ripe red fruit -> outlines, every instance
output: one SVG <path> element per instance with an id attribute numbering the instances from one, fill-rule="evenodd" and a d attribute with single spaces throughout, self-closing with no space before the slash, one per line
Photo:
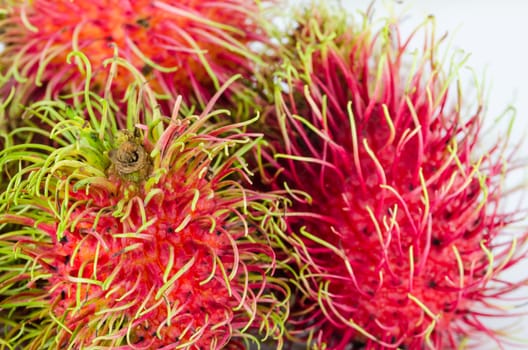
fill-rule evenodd
<path id="1" fill-rule="evenodd" d="M 505 142 L 501 139 L 482 152 L 477 146 L 481 139 L 482 99 L 470 110 L 454 83 L 459 63 L 448 68 L 436 59 L 437 42 L 428 43 L 420 55 L 412 54 L 409 41 L 401 39 L 396 26 L 388 24 L 378 32 L 372 32 L 372 24 L 367 24 L 359 31 L 348 30 L 341 37 L 325 40 L 323 27 L 335 25 L 335 18 L 328 18 L 322 24 L 311 21 L 299 26 L 297 33 L 307 40 L 297 58 L 285 63 L 286 69 L 278 73 L 275 109 L 267 113 L 264 126 L 271 146 L 262 150 L 263 185 L 270 189 L 287 189 L 295 200 L 287 216 L 289 229 L 285 236 L 298 260 L 297 281 L 299 296 L 296 300 L 290 325 L 293 340 L 323 349 L 348 349 L 355 344 L 367 349 L 408 348 L 454 349 L 477 332 L 498 340 L 498 336 L 480 321 L 487 312 L 505 316 L 505 311 L 493 305 L 494 300 L 520 287 L 521 283 L 501 283 L 501 273 L 519 262 L 523 257 L 516 240 L 506 235 L 506 229 L 518 213 L 503 211 L 502 180 L 508 172 L 509 156 L 504 153 Z M 527 233 L 522 233 L 520 241 L 524 242 Z"/>
<path id="2" fill-rule="evenodd" d="M 250 43 L 266 41 L 260 22 L 260 3 L 254 0 L 186 1 L 164 0 L 160 1 L 134 0 L 111 1 L 107 0 L 83 1 L 60 0 L 54 1 L 37 0 L 29 2 L 17 2 L 6 9 L 7 16 L 0 22 L 1 35 L 0 41 L 7 45 L 1 56 L 0 65 L 5 81 L 2 88 L 3 96 L 7 96 L 13 85 L 17 90 L 12 106 L 17 109 L 19 104 L 45 97 L 55 97 L 60 93 L 82 90 L 85 78 L 67 62 L 66 57 L 72 50 L 82 51 L 89 59 L 95 75 L 92 90 L 96 92 L 103 90 L 107 78 L 104 63 L 116 54 L 124 58 L 145 75 L 155 91 L 173 96 L 182 95 L 185 102 L 198 101 L 204 105 L 222 84 L 236 74 L 249 75 L 255 62 L 259 59 L 249 47 Z M 113 80 L 114 90 L 123 93 L 134 78 L 133 73 L 125 70 L 119 70 L 119 79 Z"/>
<path id="3" fill-rule="evenodd" d="M 162 116 L 156 108 L 157 102 L 151 90 L 140 84 L 139 94 L 129 96 L 127 112 L 129 131 L 117 131 L 115 122 L 118 111 L 106 105 L 106 100 L 94 95 L 71 106 L 61 100 L 41 101 L 29 107 L 28 113 L 55 125 L 49 136 L 57 146 L 34 144 L 16 145 L 0 152 L 0 167 L 13 162 L 20 166 L 0 198 L 0 248 L 5 254 L 0 262 L 0 302 L 1 332 L 11 348 L 41 349 L 49 348 L 176 349 L 246 348 L 248 343 L 266 337 L 280 341 L 286 309 L 287 290 L 279 279 L 274 278 L 275 258 L 269 241 L 275 223 L 275 209 L 280 205 L 276 196 L 258 193 L 245 189 L 249 176 L 241 156 L 257 142 L 255 136 L 239 131 L 245 125 L 213 124 L 210 119 L 222 112 L 212 112 L 214 98 L 200 115 L 181 116 L 176 106 L 172 119 Z"/>

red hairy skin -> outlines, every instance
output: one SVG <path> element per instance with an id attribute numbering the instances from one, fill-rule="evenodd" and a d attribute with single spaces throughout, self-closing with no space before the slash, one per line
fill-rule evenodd
<path id="1" fill-rule="evenodd" d="M 17 91 L 11 98 L 9 111 L 13 118 L 17 117 L 20 104 L 82 90 L 87 72 L 79 72 L 74 63 L 68 56 L 71 51 L 81 51 L 89 58 L 94 75 L 92 85 L 93 92 L 102 92 L 106 87 L 108 70 L 103 67 L 116 55 L 125 59 L 146 77 L 153 89 L 174 103 L 174 96 L 182 95 L 184 103 L 198 103 L 204 105 L 225 82 L 236 74 L 240 74 L 246 79 L 250 79 L 255 65 L 261 60 L 250 47 L 251 42 L 265 43 L 267 39 L 261 24 L 261 4 L 254 0 L 186 1 L 109 0 L 81 1 L 60 0 L 56 1 L 38 0 L 29 2 L 21 1 L 6 7 L 7 15 L 0 22 L 0 41 L 6 44 L 6 48 L 0 55 L 0 67 L 4 80 L 1 88 L 3 99 L 7 99 L 13 88 Z M 120 69 L 112 87 L 116 100 L 122 98 L 130 83 L 134 81 L 136 73 Z M 231 85 L 229 94 L 239 92 L 242 82 Z"/>
<path id="2" fill-rule="evenodd" d="M 295 301 L 290 324 L 292 340 L 319 349 L 349 349 L 357 344 L 361 349 L 441 349 L 456 348 L 464 341 L 481 333 L 493 338 L 500 345 L 499 336 L 482 323 L 482 317 L 490 314 L 505 316 L 505 311 L 493 304 L 504 295 L 521 287 L 524 282 L 504 283 L 500 273 L 519 263 L 524 257 L 518 246 L 526 240 L 526 233 L 521 231 L 516 239 L 508 236 L 508 225 L 518 219 L 518 212 L 501 211 L 503 196 L 501 186 L 511 156 L 504 153 L 505 140 L 500 140 L 483 152 L 476 149 L 481 136 L 482 105 L 479 99 L 471 112 L 460 94 L 453 95 L 456 64 L 447 73 L 434 56 L 438 43 L 428 41 L 420 55 L 411 55 L 410 40 L 402 40 L 395 25 L 388 25 L 379 32 L 372 33 L 369 25 L 358 31 L 345 34 L 333 41 L 308 44 L 299 52 L 301 64 L 290 63 L 290 75 L 281 73 L 277 87 L 275 108 L 266 113 L 264 127 L 270 146 L 262 149 L 261 175 L 263 188 L 289 191 L 293 203 L 287 214 L 288 230 L 284 238 L 291 248 L 298 265 L 295 278 L 299 296 Z M 296 34 L 308 36 L 324 31 L 312 23 L 299 27 Z"/>
<path id="3" fill-rule="evenodd" d="M 211 110 L 225 85 L 200 115 L 183 115 L 178 111 L 182 100 L 178 99 L 171 119 L 161 115 L 152 91 L 140 84 L 136 97 L 129 100 L 127 118 L 133 130 L 116 130 L 114 109 L 98 108 L 108 101 L 91 94 L 90 100 L 72 106 L 59 100 L 36 103 L 28 108 L 43 120 L 55 120 L 54 132 L 49 134 L 58 147 L 36 144 L 16 145 L 0 152 L 0 166 L 15 164 L 20 170 L 10 175 L 10 182 L 0 197 L 0 250 L 5 256 L 0 262 L 0 331 L 10 348 L 35 349 L 53 348 L 144 349 L 243 349 L 254 343 L 272 340 L 281 348 L 283 323 L 288 311 L 288 286 L 274 275 L 277 268 L 272 237 L 280 219 L 280 197 L 248 190 L 249 176 L 242 155 L 256 144 L 259 135 L 240 132 L 245 124 L 211 123 L 212 118 L 222 112 Z"/>

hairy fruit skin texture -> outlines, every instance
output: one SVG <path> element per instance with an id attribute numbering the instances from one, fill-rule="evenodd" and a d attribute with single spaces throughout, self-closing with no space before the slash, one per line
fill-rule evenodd
<path id="1" fill-rule="evenodd" d="M 197 102 L 204 106 L 220 86 L 236 74 L 249 75 L 260 58 L 248 47 L 251 42 L 263 42 L 267 40 L 259 22 L 260 4 L 252 0 L 186 1 L 108 0 L 84 1 L 59 0 L 55 1 L 36 0 L 31 2 L 17 1 L 5 8 L 7 15 L 0 22 L 1 34 L 0 41 L 6 44 L 6 48 L 0 55 L 0 68 L 4 76 L 2 86 L 3 97 L 8 96 L 12 88 L 16 88 L 16 93 L 11 103 L 10 112 L 18 111 L 19 105 L 40 99 L 56 97 L 60 93 L 82 90 L 85 78 L 67 58 L 70 51 L 80 51 L 89 57 L 95 76 L 92 88 L 93 92 L 103 91 L 108 77 L 104 68 L 108 60 L 117 55 L 124 58 L 145 75 L 151 86 L 157 93 L 164 94 L 173 102 L 172 97 L 181 95 L 185 103 L 191 104 Z M 131 71 L 119 70 L 119 79 L 112 80 L 115 99 L 121 98 L 128 86 L 135 78 Z M 236 83 L 230 87 L 231 91 L 240 84 Z"/>
<path id="2" fill-rule="evenodd" d="M 21 171 L 12 175 L 10 184 L 1 198 L 0 226 L 19 225 L 19 229 L 0 235 L 0 250 L 11 253 L 2 260 L 0 315 L 3 325 L 3 338 L 11 340 L 10 346 L 31 349 L 59 347 L 125 349 L 239 349 L 266 337 L 280 342 L 282 322 L 287 313 L 287 286 L 272 275 L 275 269 L 275 260 L 270 239 L 276 218 L 274 212 L 280 205 L 277 196 L 258 193 L 245 189 L 244 184 L 249 179 L 241 156 L 255 144 L 255 135 L 241 133 L 237 125 L 217 125 L 209 123 L 209 118 L 221 112 L 212 112 L 213 99 L 201 115 L 181 116 L 176 105 L 172 119 L 160 115 L 153 92 L 140 84 L 138 96 L 129 100 L 129 109 L 138 112 L 128 117 L 135 130 L 117 131 L 113 111 L 104 108 L 105 101 L 93 94 L 89 101 L 72 106 L 57 100 L 34 104 L 29 108 L 35 115 L 55 121 L 56 127 L 50 136 L 58 147 L 34 144 L 19 145 L 0 152 L 0 164 L 20 161 Z"/>
<path id="3" fill-rule="evenodd" d="M 518 213 L 501 211 L 501 183 L 509 160 L 500 141 L 481 154 L 476 150 L 481 132 L 481 99 L 470 112 L 459 94 L 449 102 L 451 83 L 459 67 L 455 64 L 447 74 L 434 55 L 438 43 L 428 41 L 423 53 L 411 55 L 409 41 L 401 38 L 395 25 L 390 24 L 374 33 L 368 23 L 356 31 L 352 30 L 333 40 L 323 40 L 319 34 L 338 20 L 326 17 L 327 22 L 307 21 L 299 25 L 296 34 L 305 37 L 305 44 L 277 74 L 276 104 L 265 116 L 264 129 L 271 146 L 262 149 L 261 177 L 264 188 L 276 190 L 286 189 L 295 201 L 287 214 L 288 231 L 284 238 L 294 252 L 299 267 L 295 277 L 299 295 L 292 311 L 291 336 L 294 341 L 320 349 L 348 349 L 354 343 L 366 349 L 440 349 L 455 348 L 479 332 L 499 342 L 498 335 L 484 325 L 481 317 L 487 314 L 506 315 L 503 309 L 493 306 L 497 299 L 521 286 L 523 282 L 509 284 L 501 283 L 500 273 L 519 262 L 523 257 L 515 239 L 508 238 L 506 229 Z M 525 242 L 526 232 L 518 240 Z"/>

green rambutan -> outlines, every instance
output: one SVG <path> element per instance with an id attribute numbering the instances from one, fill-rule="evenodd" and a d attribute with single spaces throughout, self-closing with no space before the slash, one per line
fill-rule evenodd
<path id="1" fill-rule="evenodd" d="M 270 146 L 259 149 L 261 187 L 270 190 L 287 190 L 294 201 L 286 215 L 288 228 L 283 238 L 290 246 L 297 261 L 296 283 L 298 291 L 290 323 L 292 340 L 316 349 L 455 349 L 477 333 L 486 335 L 500 343 L 499 335 L 481 321 L 486 316 L 507 316 L 507 312 L 496 304 L 509 293 L 520 288 L 525 281 L 504 282 L 502 273 L 525 259 L 521 246 L 526 240 L 527 232 L 508 233 L 510 224 L 520 219 L 520 212 L 503 210 L 503 179 L 513 167 L 513 154 L 506 153 L 507 139 L 500 139 L 481 152 L 483 99 L 477 91 L 474 106 L 468 106 L 456 77 L 464 59 L 447 67 L 435 57 L 439 43 L 434 41 L 434 30 L 427 37 L 422 52 L 410 50 L 412 37 L 402 40 L 396 24 L 389 21 L 381 30 L 375 32 L 369 20 L 357 30 L 350 27 L 331 30 L 332 26 L 345 23 L 333 15 L 315 20 L 311 12 L 308 20 L 300 24 L 293 36 L 304 39 L 276 74 L 275 105 L 264 116 L 261 124 Z"/>
<path id="2" fill-rule="evenodd" d="M 281 345 L 282 325 L 288 312 L 288 286 L 273 276 L 276 265 L 271 239 L 280 222 L 281 198 L 246 189 L 250 176 L 242 156 L 259 142 L 259 135 L 246 133 L 241 130 L 246 124 L 210 123 L 212 117 L 227 112 L 213 109 L 214 103 L 227 86 L 222 87 L 199 115 L 180 115 L 178 98 L 171 118 L 160 114 L 155 95 L 143 79 L 136 78 L 126 102 L 126 111 L 116 108 L 86 86 L 83 96 L 66 102 L 60 99 L 38 101 L 27 107 L 25 114 L 50 125 L 51 132 L 42 132 L 52 142 L 12 145 L 0 152 L 0 165 L 15 164 L 16 172 L 9 175 L 10 182 L 0 198 L 0 327 L 1 349 L 194 349 L 247 348 L 249 342 L 271 339 Z M 115 121 L 122 117 L 127 121 L 127 129 L 120 131 Z M 129 65 L 117 58 L 113 64 L 125 70 Z M 76 53 L 83 62 L 87 59 Z"/>

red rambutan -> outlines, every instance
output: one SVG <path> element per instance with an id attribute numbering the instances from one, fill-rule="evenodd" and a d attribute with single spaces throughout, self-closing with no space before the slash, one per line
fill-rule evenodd
<path id="1" fill-rule="evenodd" d="M 330 16 L 322 24 L 310 19 L 295 32 L 306 39 L 304 47 L 296 45 L 298 62 L 286 62 L 276 76 L 275 108 L 266 114 L 262 128 L 266 131 L 270 146 L 262 149 L 261 174 L 265 188 L 287 190 L 295 200 L 287 215 L 288 230 L 283 238 L 290 244 L 299 265 L 296 282 L 299 292 L 290 324 L 293 339 L 319 349 L 351 349 L 358 343 L 364 349 L 407 348 L 412 349 L 439 349 L 456 348 L 469 337 L 480 332 L 500 341 L 480 320 L 488 313 L 506 316 L 506 311 L 493 305 L 493 301 L 518 288 L 522 283 L 506 283 L 500 279 L 501 272 L 518 263 L 523 256 L 516 239 L 508 236 L 507 227 L 519 213 L 503 211 L 501 185 L 511 160 L 504 152 L 506 140 L 500 140 L 480 154 L 477 148 L 481 134 L 483 102 L 477 94 L 474 111 L 467 107 L 455 82 L 463 60 L 446 70 L 435 54 L 439 44 L 429 36 L 421 54 L 410 51 L 411 39 L 402 40 L 395 24 L 389 23 L 376 33 L 369 21 L 357 31 L 341 29 L 343 36 L 323 38 L 322 25 L 342 23 Z M 310 45 L 310 36 L 318 40 Z M 526 233 L 519 238 L 524 243 Z"/>
<path id="2" fill-rule="evenodd" d="M 178 99 L 172 118 L 164 118 L 156 107 L 157 102 L 151 90 L 141 81 L 135 97 L 129 95 L 127 113 L 129 131 L 118 131 L 115 123 L 117 111 L 95 94 L 86 94 L 86 99 L 71 105 L 60 100 L 40 101 L 28 107 L 27 113 L 55 126 L 48 136 L 58 147 L 40 144 L 16 144 L 0 152 L 0 165 L 15 163 L 20 167 L 1 196 L 0 234 L 0 309 L 2 341 L 0 348 L 33 349 L 65 348 L 74 349 L 196 349 L 247 348 L 247 343 L 265 338 L 280 342 L 283 320 L 287 314 L 288 287 L 272 275 L 276 267 L 274 253 L 269 240 L 277 222 L 276 213 L 281 204 L 277 197 L 244 189 L 249 177 L 242 155 L 257 144 L 258 136 L 241 132 L 243 125 L 213 124 L 209 120 L 224 111 L 212 111 L 213 98 L 201 115 L 180 116 Z"/>
<path id="3" fill-rule="evenodd" d="M 126 59 L 146 76 L 155 92 L 176 96 L 181 95 L 185 103 L 200 102 L 203 106 L 222 84 L 236 74 L 249 75 L 259 58 L 249 47 L 251 42 L 262 42 L 266 40 L 259 18 L 261 4 L 255 0 L 186 0 L 182 1 L 166 0 L 155 1 L 137 0 L 107 1 L 36 0 L 32 1 L 17 1 L 3 9 L 6 15 L 0 22 L 0 41 L 6 45 L 0 56 L 0 65 L 3 76 L 2 95 L 7 97 L 11 88 L 16 87 L 16 93 L 11 104 L 16 109 L 22 104 L 39 99 L 56 97 L 58 93 L 82 90 L 85 79 L 82 74 L 65 59 L 72 50 L 83 52 L 89 59 L 95 74 L 92 91 L 102 90 L 107 79 L 104 68 L 105 62 L 116 54 Z M 129 83 L 135 79 L 127 70 L 119 70 L 119 79 L 113 81 L 114 96 L 118 96 L 117 91 L 124 93 Z"/>

